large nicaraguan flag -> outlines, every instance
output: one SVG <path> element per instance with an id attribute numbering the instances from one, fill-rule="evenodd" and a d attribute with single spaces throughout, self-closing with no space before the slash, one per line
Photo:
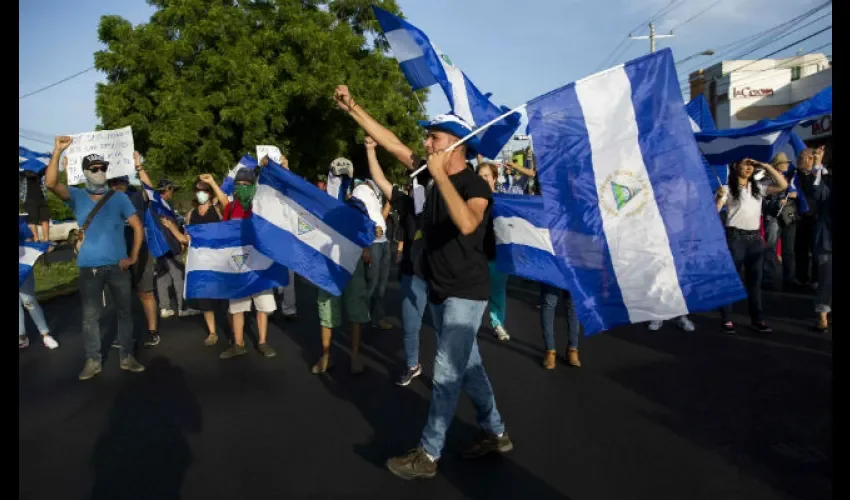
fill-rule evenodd
<path id="1" fill-rule="evenodd" d="M 808 100 L 801 103 L 782 115 L 772 120 L 763 120 L 747 127 L 732 129 L 708 131 L 704 130 L 695 134 L 696 139 L 700 149 L 711 165 L 728 164 L 745 158 L 749 158 L 768 163 L 775 155 L 791 138 L 794 127 L 809 120 L 832 112 L 832 92 L 831 85 Z"/>
<path id="2" fill-rule="evenodd" d="M 417 90 L 439 84 L 444 92 L 451 107 L 451 112 L 461 118 L 474 128 L 485 124 L 510 110 L 495 105 L 468 79 L 464 73 L 451 62 L 450 58 L 439 50 L 421 30 L 402 19 L 373 5 L 373 10 L 383 32 L 403 73 L 413 89 Z M 478 152 L 487 158 L 495 158 L 511 138 L 519 126 L 521 118 L 520 113 L 512 113 L 477 135 L 480 143 Z"/>
<path id="3" fill-rule="evenodd" d="M 244 219 L 221 222 L 186 226 L 190 239 L 190 246 L 187 254 L 185 288 L 184 294 L 186 298 L 231 299 L 238 299 L 288 284 L 288 270 L 283 266 L 266 257 L 247 241 L 249 220 Z"/>
<path id="4" fill-rule="evenodd" d="M 50 153 L 41 153 L 33 151 L 23 146 L 19 146 L 19 172 L 27 170 L 36 173 L 40 173 L 47 168 L 46 167 L 51 157 Z"/>
<path id="5" fill-rule="evenodd" d="M 669 319 L 692 312 L 711 310 L 747 297 L 734 266 L 680 92 L 671 51 L 666 49 L 585 78 L 535 99 L 528 104 L 529 126 L 535 142 L 539 178 L 549 230 L 554 252 L 568 267 L 564 280 L 575 301 L 577 313 L 588 335 L 624 324 Z"/>
<path id="6" fill-rule="evenodd" d="M 48 250 L 50 243 L 44 243 L 24 242 L 19 244 L 19 288 L 33 271 L 33 268 L 37 260 L 42 254 Z"/>
<path id="7" fill-rule="evenodd" d="M 270 161 L 269 167 L 262 170 L 252 205 L 252 215 L 250 219 L 254 233 L 251 240 L 256 248 L 275 261 L 287 267 L 332 295 L 339 296 L 351 278 L 362 255 L 363 248 L 368 247 L 375 238 L 375 225 L 367 215 L 329 195 L 297 175 Z"/>
<path id="8" fill-rule="evenodd" d="M 237 171 L 243 168 L 247 168 L 253 171 L 258 167 L 258 161 L 249 155 L 244 155 L 234 168 L 226 176 L 220 187 L 223 192 L 228 196 L 232 195 L 235 185 L 235 176 Z"/>

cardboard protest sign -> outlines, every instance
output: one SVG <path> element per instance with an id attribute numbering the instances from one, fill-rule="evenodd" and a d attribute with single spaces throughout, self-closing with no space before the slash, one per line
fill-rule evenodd
<path id="1" fill-rule="evenodd" d="M 109 164 L 107 171 L 107 178 L 113 178 L 127 175 L 132 179 L 136 174 L 133 160 L 134 146 L 131 126 L 128 126 L 120 129 L 96 131 L 71 135 L 72 142 L 64 154 L 68 158 L 67 173 L 69 185 L 77 185 L 85 182 L 81 164 L 84 157 L 93 153 L 102 155 Z"/>

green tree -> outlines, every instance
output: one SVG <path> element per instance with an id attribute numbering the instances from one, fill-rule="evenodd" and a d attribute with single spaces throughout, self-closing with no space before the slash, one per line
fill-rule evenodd
<path id="1" fill-rule="evenodd" d="M 379 121 L 386 124 L 405 142 L 421 150 L 422 134 L 415 122 L 423 116 L 416 98 L 390 54 L 369 6 L 371 2 L 400 15 L 395 0 L 271 0 L 259 1 L 211 0 L 147 0 L 157 8 L 149 23 L 136 26 L 118 16 L 102 16 L 97 34 L 107 48 L 95 54 L 95 66 L 106 75 L 106 84 L 98 84 L 96 105 L 102 128 L 109 129 L 132 125 L 136 149 L 142 152 L 154 177 L 164 175 L 187 187 L 201 171 L 223 175 L 245 154 L 255 155 L 256 144 L 278 144 L 289 158 L 292 169 L 309 180 L 326 171 L 331 159 L 346 155 L 355 163 L 358 173 L 367 172 L 361 131 L 331 100 L 337 84 L 346 83 L 359 102 Z M 380 157 L 391 178 L 403 180 L 402 166 L 385 154 Z M 426 91 L 419 91 L 419 99 L 425 102 Z"/>

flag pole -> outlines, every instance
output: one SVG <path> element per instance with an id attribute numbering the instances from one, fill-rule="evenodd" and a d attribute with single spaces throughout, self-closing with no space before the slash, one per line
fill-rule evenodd
<path id="1" fill-rule="evenodd" d="M 497 117 L 471 132 L 448 148 L 447 147 L 446 152 L 450 152 L 466 142 L 470 139 L 478 134 L 482 131 L 485 130 L 497 122 L 514 113 L 518 112 L 526 107 L 528 103 L 525 103 Z M 427 164 L 410 174 L 411 178 L 416 176 L 427 168 Z"/>

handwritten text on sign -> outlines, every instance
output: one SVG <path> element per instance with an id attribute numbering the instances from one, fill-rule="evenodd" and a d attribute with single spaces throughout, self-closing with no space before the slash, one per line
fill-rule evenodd
<path id="1" fill-rule="evenodd" d="M 126 175 L 132 178 L 136 175 L 133 161 L 134 145 L 131 126 L 119 129 L 98 131 L 72 135 L 72 143 L 65 152 L 68 162 L 67 172 L 69 185 L 76 185 L 86 182 L 82 170 L 82 159 L 86 156 L 93 153 L 101 155 L 109 164 L 107 171 L 107 178 L 113 178 Z"/>
<path id="2" fill-rule="evenodd" d="M 280 164 L 282 154 L 280 150 L 277 146 L 269 145 L 256 145 L 257 151 L 257 158 L 259 162 L 264 156 L 268 156 L 270 160 Z"/>

